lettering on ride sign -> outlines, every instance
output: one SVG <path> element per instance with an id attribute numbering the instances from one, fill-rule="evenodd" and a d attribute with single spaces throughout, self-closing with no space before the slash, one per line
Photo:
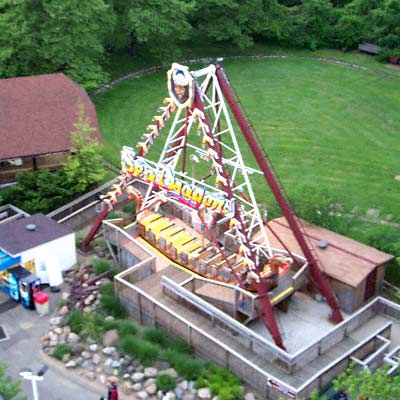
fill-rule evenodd
<path id="1" fill-rule="evenodd" d="M 127 177 L 134 176 L 167 191 L 168 196 L 176 199 L 192 208 L 196 209 L 202 206 L 224 216 L 233 215 L 234 211 L 234 204 L 233 200 L 226 199 L 221 193 L 215 192 L 211 192 L 200 185 L 196 185 L 184 181 L 176 176 L 171 168 L 164 165 L 158 165 L 154 168 L 146 162 L 146 160 L 140 157 L 135 157 L 130 153 L 129 148 L 124 148 L 121 159 L 122 161 L 122 171 Z"/>

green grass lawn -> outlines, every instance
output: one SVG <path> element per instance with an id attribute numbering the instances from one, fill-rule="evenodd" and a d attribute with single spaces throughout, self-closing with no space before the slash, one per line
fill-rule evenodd
<path id="1" fill-rule="evenodd" d="M 400 78 L 400 68 L 391 68 L 384 64 L 377 61 L 375 57 L 356 51 L 343 52 L 338 50 L 322 49 L 312 51 L 301 49 L 291 49 L 269 44 L 257 43 L 251 48 L 242 50 L 229 43 L 221 42 L 211 42 L 197 34 L 191 41 L 182 46 L 182 56 L 170 60 L 160 61 L 139 50 L 139 57 L 132 57 L 127 50 L 122 50 L 114 53 L 110 56 L 109 61 L 104 67 L 109 74 L 111 79 L 115 79 L 134 71 L 144 68 L 165 63 L 168 64 L 174 61 L 187 60 L 195 58 L 216 57 L 246 56 L 263 55 L 287 55 L 291 57 L 312 57 L 316 58 L 320 57 L 331 58 L 359 65 L 390 75 Z"/>
<path id="2" fill-rule="evenodd" d="M 291 58 L 285 59 L 238 61 L 225 61 L 224 66 L 244 109 L 253 125 L 289 197 L 294 198 L 301 196 L 302 187 L 306 186 L 332 194 L 349 208 L 356 207 L 364 212 L 371 208 L 379 209 L 382 219 L 400 221 L 400 181 L 395 180 L 395 176 L 400 175 L 399 155 L 400 151 L 400 81 L 396 77 L 386 76 L 348 67 L 312 60 Z M 119 163 L 119 153 L 122 145 L 135 146 L 167 92 L 166 83 L 166 73 L 160 72 L 127 81 L 96 97 L 95 102 L 104 143 L 103 156 L 112 162 Z M 269 201 L 270 196 L 263 179 L 257 178 L 254 185 L 260 202 Z M 149 155 L 156 159 L 163 145 L 162 134 Z M 251 164 L 253 159 L 245 143 L 242 147 L 245 159 Z"/>

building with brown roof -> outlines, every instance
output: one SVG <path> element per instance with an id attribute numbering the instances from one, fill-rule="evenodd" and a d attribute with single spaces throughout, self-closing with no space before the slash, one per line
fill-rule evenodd
<path id="1" fill-rule="evenodd" d="M 83 104 L 84 114 L 94 128 L 93 137 L 101 141 L 95 108 L 91 100 L 84 89 L 63 74 L 54 74 L 6 79 L 0 80 L 0 184 L 15 180 L 16 173 L 22 171 L 31 171 L 43 168 L 53 170 L 59 168 L 68 156 L 71 146 L 71 133 L 73 129 L 73 125 L 78 119 L 80 104 Z"/>
<path id="2" fill-rule="evenodd" d="M 378 294 L 383 284 L 386 266 L 394 257 L 391 255 L 359 242 L 334 232 L 312 224 L 298 218 L 308 244 L 319 263 L 320 267 L 327 277 L 337 297 L 339 305 L 345 312 L 351 313 L 357 309 L 374 296 Z M 281 217 L 270 221 L 269 224 L 275 233 L 293 253 L 304 257 L 299 245 L 285 218 Z M 282 248 L 281 243 L 274 235 L 270 235 L 271 248 Z"/>

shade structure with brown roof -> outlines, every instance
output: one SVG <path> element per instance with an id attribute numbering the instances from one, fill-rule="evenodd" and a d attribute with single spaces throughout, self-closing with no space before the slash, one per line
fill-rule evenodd
<path id="1" fill-rule="evenodd" d="M 375 267 L 385 264 L 394 258 L 393 256 L 354 240 L 334 232 L 312 224 L 297 218 L 304 231 L 304 235 L 309 246 L 315 254 L 317 259 L 320 263 L 319 267 L 329 276 L 352 287 L 358 286 L 368 275 Z M 281 217 L 270 221 L 269 223 L 272 229 L 291 252 L 304 257 L 299 245 L 285 218 Z M 282 248 L 282 244 L 271 234 L 270 239 L 271 247 L 276 248 Z M 318 244 L 320 241 L 324 241 L 328 244 L 326 248 L 320 248 Z"/>
<path id="2" fill-rule="evenodd" d="M 90 121 L 95 130 L 91 136 L 101 142 L 96 113 L 94 106 L 84 89 L 63 74 L 59 73 L 44 75 L 4 79 L 0 79 L 0 160 L 4 160 L 52 153 L 67 152 L 71 147 L 71 133 L 73 129 L 73 125 L 78 119 L 80 103 L 84 109 L 84 114 Z"/>

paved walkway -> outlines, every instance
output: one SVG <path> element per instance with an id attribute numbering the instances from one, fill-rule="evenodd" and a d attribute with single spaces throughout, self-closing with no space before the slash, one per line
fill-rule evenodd
<path id="1" fill-rule="evenodd" d="M 8 299 L 4 293 L 0 292 L 0 326 L 4 328 L 9 339 L 0 341 L 0 361 L 8 365 L 7 373 L 14 381 L 20 378 L 19 373 L 21 369 L 29 367 L 36 373 L 44 363 L 48 363 L 50 368 L 44 377 L 43 381 L 38 383 L 38 390 L 40 399 L 49 400 L 69 400 L 73 399 L 92 400 L 98 400 L 100 396 L 106 394 L 106 389 L 78 377 L 74 372 L 68 373 L 54 361 L 41 352 L 40 339 L 47 331 L 50 319 L 58 306 L 61 294 L 50 293 L 47 288 L 45 292 L 49 294 L 50 300 L 50 315 L 41 317 L 35 311 L 27 310 L 20 305 Z M 22 388 L 22 394 L 27 396 L 28 400 L 33 400 L 32 388 L 30 381 L 23 381 Z"/>

